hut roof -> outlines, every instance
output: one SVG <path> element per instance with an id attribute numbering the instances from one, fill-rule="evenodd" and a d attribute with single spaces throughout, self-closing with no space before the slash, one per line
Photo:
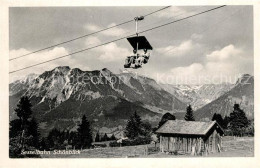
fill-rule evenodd
<path id="1" fill-rule="evenodd" d="M 223 132 L 222 128 L 219 126 L 216 121 L 205 122 L 195 121 L 174 120 L 173 120 L 169 120 L 161 126 L 156 132 L 156 133 L 171 134 L 176 134 L 195 135 L 205 135 L 216 123 L 218 126 L 219 130 L 221 130 L 221 132 Z"/>

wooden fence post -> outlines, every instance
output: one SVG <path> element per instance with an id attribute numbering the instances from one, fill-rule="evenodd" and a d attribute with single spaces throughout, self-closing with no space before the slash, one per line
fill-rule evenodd
<path id="1" fill-rule="evenodd" d="M 162 136 L 160 134 L 160 152 L 162 152 Z"/>
<path id="2" fill-rule="evenodd" d="M 217 144 L 218 148 L 218 151 L 221 152 L 221 149 L 219 144 Z"/>
<path id="3" fill-rule="evenodd" d="M 201 153 L 201 149 L 202 145 L 201 146 L 202 140 L 201 136 L 199 139 L 198 152 L 199 155 Z"/>
<path id="4" fill-rule="evenodd" d="M 209 155 L 208 154 L 208 144 L 205 144 L 205 156 Z"/>
<path id="5" fill-rule="evenodd" d="M 148 155 L 148 145 L 146 145 L 146 155 Z"/>

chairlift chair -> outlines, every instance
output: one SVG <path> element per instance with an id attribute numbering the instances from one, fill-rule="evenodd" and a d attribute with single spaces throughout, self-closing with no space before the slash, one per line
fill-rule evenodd
<path id="1" fill-rule="evenodd" d="M 144 55 L 147 54 L 148 50 L 152 50 L 153 48 L 146 38 L 145 36 L 140 36 L 138 35 L 138 31 L 137 22 L 144 19 L 144 17 L 142 16 L 135 18 L 136 24 L 136 36 L 127 38 L 128 42 L 129 42 L 133 49 L 133 55 L 127 57 L 125 61 L 124 68 L 141 68 L 142 63 L 146 64 L 148 62 L 149 56 L 150 55 Z M 138 52 L 139 50 L 143 50 L 144 52 L 143 56 L 142 54 L 141 56 Z M 141 63 L 137 62 L 140 61 L 141 61 Z M 134 63 L 134 66 L 130 66 L 133 65 Z"/>

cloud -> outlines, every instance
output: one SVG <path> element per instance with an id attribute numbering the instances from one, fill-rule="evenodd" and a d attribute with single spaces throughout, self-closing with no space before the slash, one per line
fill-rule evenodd
<path id="1" fill-rule="evenodd" d="M 222 61 L 230 59 L 234 59 L 237 55 L 241 53 L 241 50 L 238 49 L 234 47 L 235 46 L 231 44 L 225 47 L 220 50 L 218 50 L 214 51 L 207 55 L 206 56 L 208 60 L 215 61 Z"/>
<path id="2" fill-rule="evenodd" d="M 86 24 L 85 26 L 85 30 L 86 29 L 90 31 L 94 31 L 92 32 L 97 31 L 102 29 L 96 25 L 92 24 Z"/>
<path id="3" fill-rule="evenodd" d="M 127 55 L 131 53 L 128 49 L 118 45 L 117 43 L 113 42 L 90 50 L 88 55 L 89 55 L 88 59 L 89 59 L 92 61 L 96 61 L 100 63 L 100 61 L 103 63 L 111 62 L 109 63 L 115 62 L 121 60 L 123 61 L 127 56 Z M 87 47 L 95 46 L 96 45 L 101 43 L 101 41 L 98 37 L 94 36 L 86 39 L 85 43 Z"/>
<path id="4" fill-rule="evenodd" d="M 222 83 L 231 83 L 235 82 L 235 81 L 240 74 L 239 75 L 239 71 L 233 64 L 227 63 L 217 63 L 211 62 L 204 65 L 200 63 L 194 63 L 190 65 L 181 67 L 173 68 L 168 72 L 159 74 L 156 76 L 159 76 L 156 80 L 161 83 L 176 84 L 206 84 L 217 83 L 215 84 Z"/>
<path id="5" fill-rule="evenodd" d="M 201 34 L 197 34 L 195 33 L 191 35 L 191 39 L 195 40 L 199 40 L 203 38 L 203 35 Z"/>
<path id="6" fill-rule="evenodd" d="M 69 54 L 67 50 L 65 48 L 61 47 L 56 47 L 51 50 L 49 50 L 32 54 L 19 59 L 14 60 L 10 62 L 9 70 L 12 71 L 18 69 L 36 64 L 42 62 L 52 59 L 57 58 L 57 57 Z M 12 50 L 9 52 L 10 58 L 11 58 L 26 54 L 32 52 L 26 49 L 22 48 L 17 50 Z M 55 61 L 47 63 L 43 65 L 38 66 L 38 68 L 32 68 L 37 72 L 44 70 L 42 69 L 47 69 L 50 65 L 57 64 L 57 62 L 62 62 L 60 61 L 62 60 L 57 60 L 59 61 Z M 69 57 L 65 57 L 62 61 L 65 60 L 68 61 Z M 27 71 L 31 71 L 31 69 L 27 69 L 29 70 L 24 70 Z"/>
<path id="7" fill-rule="evenodd" d="M 157 13 L 157 15 L 155 16 L 162 18 L 168 18 L 175 17 L 183 15 L 187 16 L 192 15 L 195 13 L 193 12 L 192 12 L 182 8 L 182 7 L 171 6 L 169 9 L 161 11 L 162 12 Z"/>
<path id="8" fill-rule="evenodd" d="M 194 63 L 186 67 L 179 67 L 171 69 L 171 73 L 174 75 L 178 75 L 181 74 L 185 76 L 197 75 L 195 74 L 202 73 L 200 72 L 204 70 L 204 69 L 203 65 L 198 63 Z"/>
<path id="9" fill-rule="evenodd" d="M 101 40 L 99 38 L 95 36 L 90 36 L 92 37 L 88 37 L 85 41 L 85 45 L 88 47 L 95 45 L 101 44 Z"/>
<path id="10" fill-rule="evenodd" d="M 65 48 L 61 47 L 55 47 L 53 49 L 32 54 L 22 58 L 14 60 L 9 62 L 9 72 L 14 71 L 20 69 L 46 61 L 52 59 L 69 54 L 69 53 Z M 69 66 L 72 68 L 82 68 L 82 70 L 89 70 L 89 67 L 84 65 L 79 61 L 73 58 L 73 56 L 69 56 L 54 61 L 43 64 L 23 70 L 10 74 L 10 80 L 8 81 L 13 81 L 21 78 L 26 75 L 33 73 L 40 74 L 44 72 L 45 71 L 50 70 L 58 66 Z M 9 52 L 10 58 L 12 58 L 32 52 L 26 49 L 22 48 L 17 50 L 12 50 Z"/>
<path id="11" fill-rule="evenodd" d="M 195 43 L 191 40 L 185 40 L 187 41 L 183 41 L 181 44 L 177 45 L 168 46 L 163 48 L 158 48 L 157 51 L 161 54 L 167 56 L 175 57 L 176 56 L 181 56 L 186 54 L 192 50 L 199 46 L 200 45 Z"/>
<path id="12" fill-rule="evenodd" d="M 99 51 L 100 55 L 98 58 L 100 61 L 105 62 L 111 62 L 121 60 L 126 58 L 127 54 L 128 54 L 131 52 L 127 49 L 119 46 L 115 43 L 112 43 L 108 44 L 99 48 L 98 53 Z"/>
<path id="13" fill-rule="evenodd" d="M 120 36 L 125 35 L 128 31 L 122 28 L 118 27 L 116 27 L 100 32 L 100 34 L 107 36 Z M 86 26 L 85 24 L 85 29 L 86 29 L 92 32 L 98 31 L 104 29 L 104 27 L 102 27 L 92 24 L 87 24 Z M 110 24 L 105 28 L 107 28 L 117 25 L 114 23 L 112 23 Z"/>
<path id="14" fill-rule="evenodd" d="M 165 73 L 157 74 L 157 80 L 161 83 L 170 83 L 174 84 L 176 83 L 187 84 L 193 84 L 216 83 L 223 83 L 227 82 L 231 83 L 235 82 L 240 75 L 244 73 L 252 73 L 251 68 L 247 66 L 249 62 L 252 63 L 251 57 L 246 58 L 243 53 L 241 49 L 235 47 L 235 46 L 231 44 L 226 46 L 219 50 L 212 51 L 210 54 L 206 55 L 204 63 L 193 63 L 189 65 L 185 66 L 178 67 L 170 69 L 169 71 Z M 152 76 L 156 77 L 155 74 Z"/>

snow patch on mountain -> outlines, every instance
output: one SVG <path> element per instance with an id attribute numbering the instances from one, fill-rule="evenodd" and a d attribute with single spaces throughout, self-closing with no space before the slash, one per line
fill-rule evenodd
<path id="1" fill-rule="evenodd" d="M 233 111 L 233 107 L 235 103 L 239 104 L 241 109 L 243 109 L 246 114 L 246 116 L 250 119 L 254 118 L 254 77 L 250 75 L 246 74 L 240 77 L 237 81 L 235 85 L 227 92 L 223 94 L 216 99 L 212 101 L 206 105 L 196 111 L 197 116 L 195 116 L 199 119 L 207 118 L 211 118 L 212 117 L 214 113 L 218 113 L 222 115 L 223 117 L 225 116 L 229 116 L 229 114 Z"/>
<path id="2" fill-rule="evenodd" d="M 161 84 L 161 85 L 164 89 L 182 101 L 188 104 L 191 104 L 194 110 L 195 110 L 211 102 L 220 96 L 227 92 L 234 87 L 234 84 L 224 83 L 226 84 L 214 84 L 194 85 L 183 85 L 177 84 L 179 85 Z"/>
<path id="3" fill-rule="evenodd" d="M 93 100 L 94 99 L 101 98 L 102 97 L 100 93 L 100 92 L 87 91 L 86 93 L 83 93 L 87 96 L 91 96 Z"/>

